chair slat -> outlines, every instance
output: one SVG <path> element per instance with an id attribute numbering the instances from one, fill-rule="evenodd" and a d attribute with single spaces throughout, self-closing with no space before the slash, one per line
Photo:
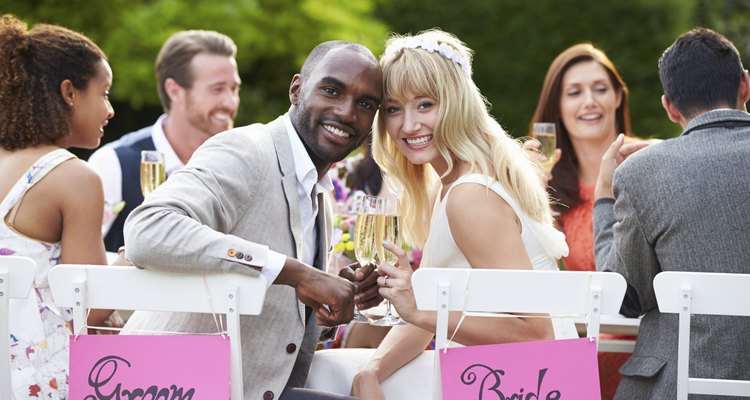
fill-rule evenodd
<path id="1" fill-rule="evenodd" d="M 750 381 L 700 378 L 690 378 L 689 373 L 691 315 L 750 316 L 750 275 L 744 274 L 668 271 L 657 274 L 653 283 L 660 313 L 679 313 L 677 376 L 677 399 L 687 400 L 689 394 L 699 394 L 741 396 L 750 396 Z"/>

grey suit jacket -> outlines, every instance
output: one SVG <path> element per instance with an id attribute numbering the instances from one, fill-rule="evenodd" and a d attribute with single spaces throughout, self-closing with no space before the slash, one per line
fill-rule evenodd
<path id="1" fill-rule="evenodd" d="M 615 201 L 598 200 L 594 212 L 596 269 L 620 272 L 637 294 L 638 302 L 635 306 L 644 314 L 633 355 L 619 371 L 624 375 L 615 397 L 619 399 L 667 399 L 676 397 L 676 374 L 678 318 L 675 314 L 659 314 L 652 283 L 654 278 L 660 271 L 698 271 L 736 273 L 750 273 L 750 127 L 717 127 L 695 130 L 686 135 L 651 146 L 630 157 L 616 171 L 613 183 Z M 694 316 L 691 324 L 690 375 L 696 377 L 717 377 L 731 379 L 750 379 L 750 318 Z M 696 117 L 686 129 L 710 123 L 734 120 L 750 123 L 750 115 L 736 110 L 715 110 Z M 703 395 L 690 398 L 708 398 Z"/>
<path id="2" fill-rule="evenodd" d="M 194 154 L 188 164 L 157 189 L 128 217 L 125 228 L 126 257 L 137 266 L 157 270 L 198 273 L 231 271 L 257 276 L 266 262 L 267 248 L 294 258 L 301 254 L 302 232 L 296 185 L 297 179 L 290 145 L 283 121 L 282 117 L 266 125 L 256 124 L 221 133 L 205 142 Z M 242 349 L 245 399 L 278 397 L 286 386 L 300 387 L 304 385 L 320 331 L 315 322 L 305 324 L 305 307 L 297 298 L 292 286 L 270 285 L 261 316 L 243 316 L 241 320 Z M 127 330 L 141 329 L 190 332 L 217 332 L 217 327 L 211 314 L 192 314 L 136 312 L 127 325 Z M 320 195 L 319 200 L 317 267 L 323 269 L 326 261 L 331 229 L 331 207 L 327 196 Z"/>

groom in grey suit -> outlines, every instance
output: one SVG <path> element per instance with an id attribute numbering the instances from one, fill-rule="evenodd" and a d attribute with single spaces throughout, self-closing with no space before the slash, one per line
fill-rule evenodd
<path id="1" fill-rule="evenodd" d="M 328 195 L 333 185 L 326 173 L 332 164 L 343 159 L 369 137 L 374 116 L 381 102 L 382 74 L 377 60 L 366 47 L 348 42 L 334 41 L 321 44 L 310 53 L 299 74 L 293 77 L 289 91 L 291 106 L 288 113 L 267 124 L 255 124 L 221 133 L 206 141 L 194 154 L 187 165 L 151 194 L 144 203 L 130 214 L 125 227 L 125 257 L 138 267 L 177 272 L 233 272 L 266 277 L 269 286 L 262 314 L 256 317 L 242 316 L 241 324 L 245 399 L 339 398 L 334 395 L 317 397 L 303 389 L 321 329 L 317 325 L 335 326 L 352 320 L 355 295 L 360 308 L 378 304 L 376 274 L 367 266 L 353 278 L 357 284 L 325 272 L 331 232 L 331 207 Z M 217 332 L 212 315 L 136 312 L 126 326 L 129 331 L 142 329 L 187 332 Z"/>
<path id="2" fill-rule="evenodd" d="M 681 125 L 684 130 L 680 136 L 648 147 L 623 160 L 629 152 L 619 136 L 603 158 L 595 193 L 597 199 L 594 212 L 596 269 L 620 272 L 627 280 L 629 289 L 622 309 L 632 316 L 643 315 L 633 356 L 619 369 L 623 376 L 616 394 L 617 399 L 671 399 L 676 398 L 677 314 L 659 314 L 652 282 L 660 271 L 689 271 L 735 273 L 750 273 L 750 119 L 745 106 L 750 96 L 750 83 L 735 46 L 718 33 L 705 29 L 694 29 L 682 35 L 664 53 L 659 61 L 659 70 L 664 92 L 662 103 L 670 120 Z M 689 372 L 691 376 L 750 380 L 750 318 L 707 316 L 693 316 L 692 323 Z M 720 397 L 693 396 L 694 399 Z"/>

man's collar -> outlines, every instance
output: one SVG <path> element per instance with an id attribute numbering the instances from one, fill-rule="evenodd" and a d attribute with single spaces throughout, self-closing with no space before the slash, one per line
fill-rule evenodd
<path id="1" fill-rule="evenodd" d="M 307 193 L 312 193 L 313 187 L 318 186 L 315 193 L 333 191 L 333 184 L 331 178 L 326 174 L 319 178 L 317 172 L 316 168 L 312 161 L 310 156 L 307 151 L 291 121 L 288 112 L 283 117 L 286 130 L 289 140 L 295 165 L 295 171 L 298 180 L 303 186 Z"/>
<path id="2" fill-rule="evenodd" d="M 164 154 L 166 174 L 169 175 L 179 169 L 183 168 L 184 165 L 177 155 L 169 142 L 163 129 L 163 125 L 168 115 L 163 113 L 152 127 L 151 134 L 156 150 Z"/>
<path id="3" fill-rule="evenodd" d="M 735 109 L 723 108 L 721 109 L 714 109 L 698 115 L 689 121 L 684 130 L 683 133 L 695 130 L 695 128 L 704 125 L 726 120 L 745 120 L 750 121 L 750 114 L 744 111 Z"/>

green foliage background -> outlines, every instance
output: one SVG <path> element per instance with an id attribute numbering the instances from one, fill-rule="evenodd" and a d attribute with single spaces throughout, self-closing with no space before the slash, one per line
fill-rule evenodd
<path id="1" fill-rule="evenodd" d="M 30 23 L 45 22 L 60 24 L 85 33 L 99 44 L 109 56 L 115 77 L 112 96 L 116 113 L 107 130 L 104 141 L 113 140 L 125 133 L 153 123 L 161 112 L 152 65 L 160 47 L 170 34 L 181 29 L 213 29 L 229 35 L 238 45 L 238 64 L 242 81 L 241 102 L 237 125 L 268 121 L 288 109 L 288 85 L 310 49 L 321 41 L 335 39 L 353 40 L 368 45 L 376 55 L 382 54 L 384 39 L 389 31 L 403 33 L 438 27 L 454 33 L 475 50 L 474 79 L 493 106 L 493 115 L 515 136 L 525 136 L 548 65 L 559 52 L 575 43 L 588 41 L 603 49 L 615 63 L 631 91 L 630 102 L 634 133 L 646 137 L 670 137 L 679 133 L 679 127 L 669 122 L 660 106 L 661 89 L 656 66 L 659 55 L 681 33 L 697 25 L 714 28 L 728 36 L 743 53 L 750 54 L 750 3 L 745 0 L 611 0 L 604 2 L 585 0 L 432 0 L 428 2 L 392 0 L 228 0 L 220 2 L 205 0 L 3 0 L 0 13 L 13 13 Z M 79 156 L 88 157 L 88 151 L 78 151 Z"/>

